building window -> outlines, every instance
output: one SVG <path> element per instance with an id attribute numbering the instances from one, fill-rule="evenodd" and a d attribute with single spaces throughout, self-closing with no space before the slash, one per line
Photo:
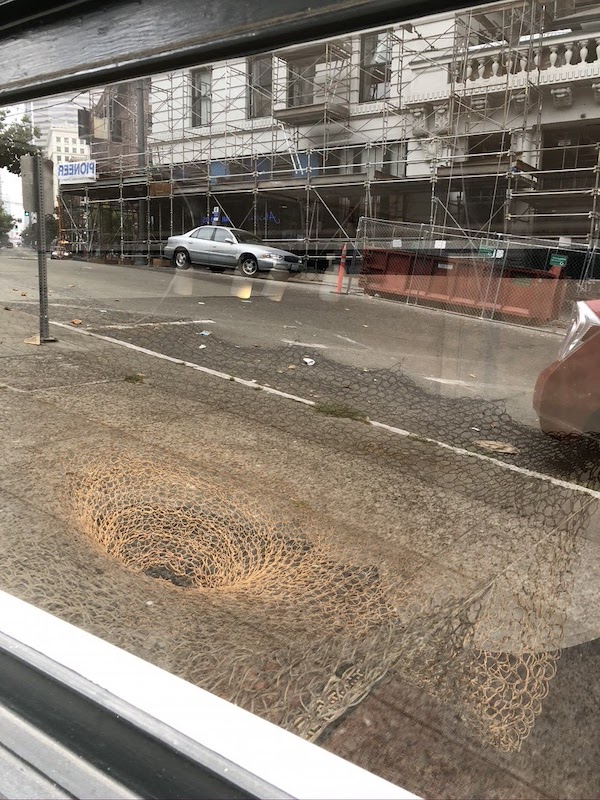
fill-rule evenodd
<path id="1" fill-rule="evenodd" d="M 257 118 L 270 116 L 272 112 L 272 56 L 260 56 L 248 60 L 249 93 L 248 100 L 248 118 Z"/>
<path id="2" fill-rule="evenodd" d="M 365 34 L 361 37 L 361 59 L 360 102 L 366 102 L 388 98 L 390 96 L 391 80 L 392 38 L 389 31 L 384 31 Z"/>
<path id="3" fill-rule="evenodd" d="M 314 98 L 315 74 L 315 64 L 311 62 L 295 62 L 288 65 L 288 107 L 295 107 L 312 105 Z"/>
<path id="4" fill-rule="evenodd" d="M 211 116 L 211 103 L 212 71 L 212 67 L 205 67 L 191 71 L 191 127 L 197 127 L 209 124 Z"/>
<path id="5" fill-rule="evenodd" d="M 56 136 L 56 142 L 61 142 L 61 138 L 60 136 Z"/>
<path id="6" fill-rule="evenodd" d="M 71 152 L 70 151 L 69 147 L 65 147 L 64 150 L 65 153 Z"/>
<path id="7" fill-rule="evenodd" d="M 119 118 L 113 118 L 111 126 L 111 135 L 110 137 L 112 142 L 119 143 L 123 143 L 123 120 Z"/>
<path id="8" fill-rule="evenodd" d="M 58 155 L 57 158 L 57 162 L 61 162 L 62 160 L 62 156 Z"/>
<path id="9" fill-rule="evenodd" d="M 79 150 L 80 154 L 84 154 L 84 152 L 85 152 L 83 147 L 82 146 Z"/>
<path id="10" fill-rule="evenodd" d="M 72 138 L 71 141 L 71 143 L 75 145 L 76 143 L 77 145 L 77 140 L 76 138 Z"/>
<path id="11" fill-rule="evenodd" d="M 123 115 L 127 110 L 126 99 L 123 98 L 123 93 L 122 86 L 118 86 L 116 90 L 112 89 L 107 99 L 108 128 L 109 136 L 109 140 L 116 143 L 123 143 Z"/>
<path id="12" fill-rule="evenodd" d="M 62 152 L 62 148 L 61 146 L 57 146 L 56 149 L 57 152 Z"/>

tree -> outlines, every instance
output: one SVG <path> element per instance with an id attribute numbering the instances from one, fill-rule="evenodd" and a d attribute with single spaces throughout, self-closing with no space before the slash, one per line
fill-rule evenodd
<path id="1" fill-rule="evenodd" d="M 22 232 L 21 237 L 22 243 L 26 246 L 33 247 L 37 247 L 38 229 L 38 223 L 34 222 L 27 226 Z M 46 238 L 47 247 L 49 247 L 52 240 L 58 237 L 58 224 L 56 218 L 50 214 L 45 218 Z"/>
<path id="2" fill-rule="evenodd" d="M 20 174 L 20 156 L 35 153 L 37 149 L 31 141 L 38 132 L 32 125 L 28 117 L 24 116 L 20 121 L 7 122 L 7 111 L 0 109 L 0 168 L 4 167 L 14 174 Z"/>
<path id="3" fill-rule="evenodd" d="M 8 239 L 8 233 L 13 227 L 15 221 L 9 213 L 5 210 L 4 206 L 0 203 L 0 246 L 6 246 Z"/>

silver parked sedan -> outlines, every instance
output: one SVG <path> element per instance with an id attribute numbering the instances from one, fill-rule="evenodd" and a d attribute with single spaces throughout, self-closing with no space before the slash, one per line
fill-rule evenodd
<path id="1" fill-rule="evenodd" d="M 275 268 L 292 272 L 299 271 L 302 263 L 299 257 L 289 252 L 264 244 L 260 238 L 249 232 L 239 229 L 216 226 L 200 226 L 182 235 L 169 237 L 164 250 L 164 257 L 173 260 L 176 267 L 185 268 L 193 264 L 207 265 L 212 271 L 221 272 L 227 269 L 239 269 L 245 275 L 250 277 L 261 271 L 267 272 Z"/>

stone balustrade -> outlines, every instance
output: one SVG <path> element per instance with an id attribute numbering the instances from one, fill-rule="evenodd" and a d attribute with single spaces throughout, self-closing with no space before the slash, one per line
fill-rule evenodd
<path id="1" fill-rule="evenodd" d="M 507 75 L 525 75 L 532 72 L 562 70 L 594 64 L 600 65 L 600 34 L 594 38 L 572 39 L 549 44 L 543 43 L 530 49 L 528 45 L 519 48 L 480 52 L 475 55 L 467 53 L 461 61 L 450 65 L 448 73 L 448 82 L 468 85 L 476 81 L 491 81 Z"/>

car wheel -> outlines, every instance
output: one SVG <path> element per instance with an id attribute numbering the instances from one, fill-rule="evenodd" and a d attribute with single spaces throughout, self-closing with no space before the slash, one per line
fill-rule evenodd
<path id="1" fill-rule="evenodd" d="M 187 269 L 190 265 L 190 260 L 188 252 L 184 249 L 180 249 L 175 252 L 173 258 L 176 268 L 183 269 Z"/>
<path id="2" fill-rule="evenodd" d="M 247 255 L 243 256 L 240 262 L 240 272 L 247 277 L 253 277 L 258 271 L 258 265 L 256 260 L 253 256 Z"/>

